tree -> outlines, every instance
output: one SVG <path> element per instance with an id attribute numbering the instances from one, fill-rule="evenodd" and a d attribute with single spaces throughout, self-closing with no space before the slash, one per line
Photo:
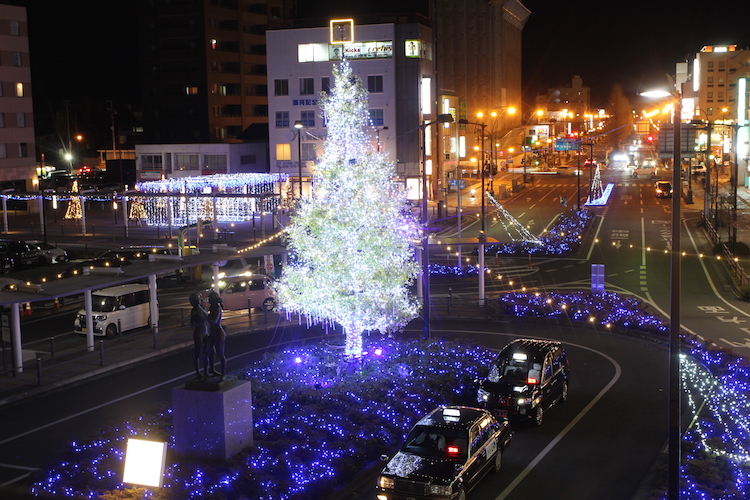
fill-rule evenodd
<path id="1" fill-rule="evenodd" d="M 322 96 L 321 107 L 328 132 L 321 158 L 314 168 L 312 196 L 301 200 L 287 230 L 290 259 L 275 287 L 279 302 L 287 311 L 304 314 L 313 322 L 339 323 L 346 333 L 345 355 L 350 358 L 361 357 L 363 332 L 377 330 L 384 334 L 399 329 L 418 315 L 419 303 L 407 290 L 419 273 L 413 243 L 419 239 L 419 226 L 408 205 L 404 189 L 394 181 L 396 176 L 394 164 L 376 150 L 366 132 L 370 123 L 366 92 L 359 77 L 354 77 L 346 60 L 333 68 L 334 85 L 329 94 Z"/>
<path id="2" fill-rule="evenodd" d="M 77 220 L 82 219 L 83 215 L 83 211 L 82 207 L 81 196 L 77 195 L 79 188 L 78 181 L 74 179 L 73 184 L 71 189 L 72 193 L 76 193 L 71 196 L 64 218 Z"/>

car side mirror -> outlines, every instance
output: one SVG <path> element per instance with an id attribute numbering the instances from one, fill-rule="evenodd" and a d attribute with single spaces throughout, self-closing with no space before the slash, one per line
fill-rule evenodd
<path id="1" fill-rule="evenodd" d="M 385 462 L 389 461 L 389 456 L 385 454 L 384 454 L 380 456 L 380 460 L 384 462 Z"/>
<path id="2" fill-rule="evenodd" d="M 121 305 L 117 308 L 120 310 L 123 310 L 127 308 L 123 305 Z"/>

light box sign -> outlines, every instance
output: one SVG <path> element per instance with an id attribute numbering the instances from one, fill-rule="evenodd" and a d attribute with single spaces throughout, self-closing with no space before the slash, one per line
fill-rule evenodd
<path id="1" fill-rule="evenodd" d="M 577 150 L 578 143 L 576 139 L 570 138 L 557 138 L 555 141 L 555 151 L 573 151 Z"/>
<path id="2" fill-rule="evenodd" d="M 348 59 L 363 59 L 386 58 L 391 58 L 393 53 L 393 46 L 392 41 L 373 41 L 369 42 L 348 43 L 341 45 L 329 45 L 329 56 L 330 60 L 341 60 L 342 54 Z"/>
<path id="3" fill-rule="evenodd" d="M 127 443 L 123 481 L 125 483 L 154 487 L 162 487 L 164 471 L 166 460 L 167 443 L 139 439 L 129 438 Z"/>

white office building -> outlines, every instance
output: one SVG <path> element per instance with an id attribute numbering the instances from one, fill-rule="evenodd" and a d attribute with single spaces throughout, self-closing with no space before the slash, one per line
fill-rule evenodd
<path id="1" fill-rule="evenodd" d="M 395 162 L 398 177 L 407 183 L 411 197 L 418 198 L 422 156 L 420 124 L 435 120 L 437 109 L 437 97 L 433 58 L 432 31 L 426 25 L 416 22 L 357 25 L 344 21 L 332 21 L 330 26 L 267 31 L 270 173 L 285 173 L 298 180 L 301 171 L 304 194 L 308 191 L 310 177 L 326 136 L 326 129 L 318 102 L 321 94 L 333 84 L 332 69 L 345 54 L 354 73 L 360 77 L 369 94 L 372 144 Z M 427 174 L 431 169 L 435 141 L 427 137 Z M 428 134 L 439 134 L 442 127 L 428 127 Z M 303 128 L 294 128 L 299 120 Z"/>

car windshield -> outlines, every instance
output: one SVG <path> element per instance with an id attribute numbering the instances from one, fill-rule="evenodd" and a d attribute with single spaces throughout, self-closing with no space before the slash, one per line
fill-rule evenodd
<path id="1" fill-rule="evenodd" d="M 116 302 L 115 297 L 108 296 L 104 296 L 92 295 L 92 312 L 113 312 Z"/>
<path id="2" fill-rule="evenodd" d="M 465 460 L 467 456 L 467 446 L 468 440 L 465 434 L 449 429 L 425 426 L 417 426 L 411 432 L 407 438 L 403 447 L 403 451 L 430 458 L 457 459 Z"/>

